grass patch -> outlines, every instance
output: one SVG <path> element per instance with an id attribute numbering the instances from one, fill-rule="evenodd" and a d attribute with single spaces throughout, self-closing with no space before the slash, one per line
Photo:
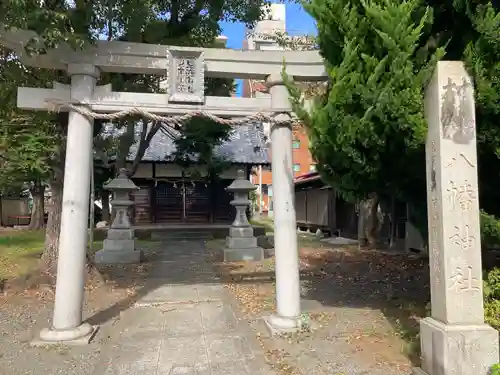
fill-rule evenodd
<path id="1" fill-rule="evenodd" d="M 26 274 L 36 269 L 44 248 L 45 234 L 45 230 L 28 231 L 30 230 L 6 230 L 0 232 L 0 280 L 15 278 Z M 93 242 L 91 253 L 92 254 L 101 249 L 103 245 L 103 241 L 99 240 Z M 138 244 L 145 245 L 156 241 L 146 240 L 137 240 Z"/>
<path id="2" fill-rule="evenodd" d="M 44 248 L 45 234 L 45 230 L 28 231 L 30 230 L 14 230 L 4 233 L 0 232 L 0 279 L 8 279 L 18 277 L 26 274 L 36 269 Z M 102 241 L 94 241 L 92 248 L 92 254 L 102 248 Z"/>
<path id="3" fill-rule="evenodd" d="M 262 217 L 264 218 L 255 219 L 251 219 L 250 222 L 253 225 L 257 226 L 261 226 L 265 227 L 267 233 L 268 232 L 274 232 L 274 221 L 270 218 Z"/>
<path id="4" fill-rule="evenodd" d="M 42 253 L 44 244 L 44 238 L 45 234 L 43 230 L 34 231 L 22 230 L 14 230 L 10 231 L 0 232 L 0 279 L 7 279 L 23 275 L 36 268 L 39 258 Z"/>
<path id="5" fill-rule="evenodd" d="M 12 248 L 17 246 L 21 246 L 38 245 L 44 237 L 44 231 L 40 230 L 35 231 L 21 230 L 13 230 L 11 231 L 3 231 L 7 234 L 4 235 L 1 231 L 0 234 L 0 246 L 5 247 Z"/>

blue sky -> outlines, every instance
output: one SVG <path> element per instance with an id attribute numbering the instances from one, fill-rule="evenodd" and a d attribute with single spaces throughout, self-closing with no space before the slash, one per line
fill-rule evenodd
<path id="1" fill-rule="evenodd" d="M 286 7 L 286 30 L 291 35 L 308 35 L 317 33 L 314 20 L 310 15 L 306 13 L 302 6 L 298 4 L 285 1 Z M 222 35 L 228 37 L 227 47 L 233 49 L 241 49 L 246 27 L 240 23 L 234 23 L 222 22 L 221 24 L 222 31 Z M 237 96 L 241 96 L 241 81 L 237 80 Z"/>

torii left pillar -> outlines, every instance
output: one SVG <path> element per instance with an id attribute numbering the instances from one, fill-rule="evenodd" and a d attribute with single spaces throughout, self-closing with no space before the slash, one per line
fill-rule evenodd
<path id="1" fill-rule="evenodd" d="M 52 326 L 41 331 L 39 338 L 33 341 L 33 345 L 62 344 L 88 344 L 98 328 L 82 322 L 86 258 L 88 238 L 88 230 L 91 160 L 93 137 L 93 120 L 75 112 L 69 112 L 64 179 L 61 225 L 59 243 L 55 302 Z M 70 64 L 68 68 L 68 74 L 71 78 L 71 101 L 90 101 L 93 96 L 99 74 L 99 70 L 95 66 L 87 64 Z"/>

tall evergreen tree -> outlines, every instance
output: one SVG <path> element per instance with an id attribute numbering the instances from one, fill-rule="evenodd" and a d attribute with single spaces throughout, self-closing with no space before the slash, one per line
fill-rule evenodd
<path id="1" fill-rule="evenodd" d="M 411 202 L 420 201 L 425 198 L 423 145 L 426 132 L 426 126 L 423 114 L 423 87 L 430 77 L 435 63 L 444 53 L 443 49 L 432 50 L 425 47 L 426 33 L 432 24 L 432 11 L 418 0 L 313 0 L 306 8 L 317 21 L 318 29 L 318 43 L 330 77 L 328 93 L 316 101 L 310 113 L 305 111 L 299 93 L 291 86 L 291 91 L 295 109 L 309 129 L 312 155 L 318 162 L 317 167 L 324 179 L 349 201 L 372 198 L 372 210 L 376 212 L 378 201 L 394 196 Z"/>
<path id="2" fill-rule="evenodd" d="M 308 126 L 313 156 L 318 160 L 318 169 L 324 178 L 349 200 L 354 201 L 374 196 L 379 198 L 396 197 L 410 203 L 411 218 L 426 239 L 425 171 L 424 143 L 427 126 L 423 114 L 423 91 L 437 60 L 442 57 L 451 60 L 464 60 L 475 82 L 481 206 L 489 212 L 499 214 L 498 202 L 500 193 L 497 187 L 500 183 L 500 131 L 498 125 L 500 110 L 500 5 L 490 1 L 450 0 L 366 0 L 312 1 L 304 6 L 317 21 L 319 48 L 326 61 L 330 79 L 327 94 L 317 99 L 311 113 L 306 112 L 299 91 L 294 85 L 289 85 L 296 111 Z"/>
<path id="3" fill-rule="evenodd" d="M 480 202 L 483 209 L 490 213 L 500 216 L 500 208 L 498 204 L 500 197 L 500 191 L 498 187 L 500 183 L 500 57 L 500 4 L 496 8 L 491 3 L 466 10 L 474 33 L 474 38 L 467 42 L 463 58 L 474 78 L 476 99 L 476 116 L 478 132 L 479 171 L 480 193 Z"/>

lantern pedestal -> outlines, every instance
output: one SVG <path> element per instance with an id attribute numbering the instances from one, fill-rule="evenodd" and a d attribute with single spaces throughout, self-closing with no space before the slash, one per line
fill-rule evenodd
<path id="1" fill-rule="evenodd" d="M 129 194 L 134 191 L 138 190 L 137 186 L 128 178 L 124 169 L 122 169 L 117 177 L 104 187 L 114 193 L 114 198 L 111 203 L 116 210 L 116 215 L 110 228 L 107 233 L 107 237 L 103 242 L 103 249 L 99 251 L 95 254 L 95 263 L 100 264 L 115 264 L 140 263 L 143 257 L 142 251 L 136 251 L 135 235 L 128 216 L 128 209 L 134 204 L 129 198 Z"/>
<path id="2" fill-rule="evenodd" d="M 107 237 L 103 242 L 103 249 L 95 254 L 95 262 L 103 264 L 114 264 L 135 263 L 139 263 L 142 259 L 142 252 L 136 250 L 135 236 L 133 228 L 110 228 L 108 231 Z M 117 210 L 117 217 L 118 215 L 118 208 Z"/>
<path id="3" fill-rule="evenodd" d="M 230 234 L 226 239 L 226 247 L 224 250 L 224 261 L 227 262 L 250 261 L 262 261 L 264 258 L 264 250 L 257 245 L 257 239 L 253 233 L 253 228 L 249 225 L 246 227 L 235 227 L 233 222 L 233 225 L 230 229 Z M 243 208 L 243 214 L 246 216 L 245 208 Z"/>
<path id="4" fill-rule="evenodd" d="M 114 240 L 106 239 L 103 243 L 103 249 L 95 253 L 95 264 L 117 264 L 140 263 L 143 257 L 142 252 L 135 249 L 135 240 Z"/>
<path id="5" fill-rule="evenodd" d="M 251 261 L 262 261 L 264 258 L 264 253 L 263 248 L 256 247 L 254 248 L 246 248 L 232 249 L 228 248 L 224 249 L 224 261 L 227 262 Z"/>
<path id="6" fill-rule="evenodd" d="M 227 187 L 227 191 L 234 193 L 234 199 L 229 203 L 236 208 L 236 214 L 235 219 L 231 226 L 229 235 L 226 239 L 226 247 L 224 250 L 224 262 L 250 261 L 260 261 L 264 259 L 264 251 L 262 247 L 257 246 L 257 239 L 254 235 L 253 229 L 249 223 L 246 213 L 246 209 L 251 203 L 248 198 L 248 194 L 257 188 L 245 179 L 244 172 L 240 170 L 237 178 L 231 185 Z"/>

